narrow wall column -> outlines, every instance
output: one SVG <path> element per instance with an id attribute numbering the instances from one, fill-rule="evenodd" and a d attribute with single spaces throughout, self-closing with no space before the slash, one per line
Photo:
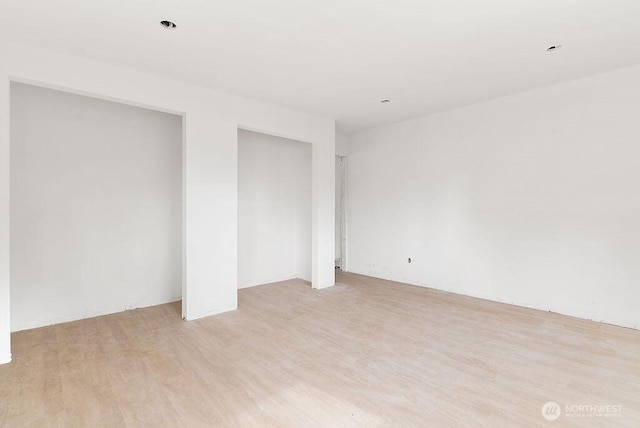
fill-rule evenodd
<path id="1" fill-rule="evenodd" d="M 183 174 L 184 185 L 183 208 L 184 236 L 183 255 L 183 318 L 190 320 L 231 310 L 237 309 L 237 124 L 220 117 L 218 113 L 196 112 L 188 112 L 183 123 L 185 127 Z"/>
<path id="2" fill-rule="evenodd" d="M 335 139 L 332 135 L 326 143 L 315 143 L 312 147 L 312 286 L 317 289 L 324 288 L 334 285 L 335 281 L 334 259 L 335 254 Z"/>
<path id="3" fill-rule="evenodd" d="M 0 75 L 0 364 L 11 362 L 10 335 L 10 250 L 9 208 L 10 151 L 10 103 L 9 99 L 10 93 L 10 83 L 7 75 Z"/>

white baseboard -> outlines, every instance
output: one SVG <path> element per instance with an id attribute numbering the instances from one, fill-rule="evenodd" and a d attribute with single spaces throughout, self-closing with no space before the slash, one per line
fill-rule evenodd
<path id="1" fill-rule="evenodd" d="M 186 321 L 193 321 L 199 319 L 224 313 L 237 310 L 237 305 L 232 307 L 225 308 L 196 313 L 192 315 L 188 315 L 182 318 Z"/>
<path id="2" fill-rule="evenodd" d="M 125 306 L 121 306 L 109 308 L 105 308 L 91 312 L 87 311 L 64 316 L 52 319 L 40 320 L 34 320 L 24 323 L 12 327 L 11 333 L 27 330 L 44 327 L 71 322 L 103 316 L 127 311 L 176 302 L 181 300 L 181 297 L 174 297 L 159 299 L 155 301 L 129 304 Z"/>
<path id="3" fill-rule="evenodd" d="M 3 364 L 7 364 L 11 362 L 12 360 L 12 356 L 9 352 L 9 354 L 0 356 L 0 365 Z"/>

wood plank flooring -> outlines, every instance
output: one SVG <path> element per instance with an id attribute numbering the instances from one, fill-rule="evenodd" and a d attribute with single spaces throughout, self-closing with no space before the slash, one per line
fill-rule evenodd
<path id="1" fill-rule="evenodd" d="M 148 308 L 16 333 L 12 337 L 14 362 L 0 367 L 0 427 L 132 427 L 143 426 L 198 427 L 213 426 L 368 427 L 409 426 L 421 427 L 640 426 L 640 332 L 633 330 L 351 274 L 338 273 L 336 287 L 313 291 L 307 283 L 295 280 L 240 290 L 238 311 L 189 322 L 181 321 L 179 303 Z M 607 405 L 623 405 L 620 413 L 612 418 L 585 412 L 567 415 L 565 405 Z M 556 421 L 546 421 L 540 407 L 549 400 L 559 403 L 563 413 Z"/>

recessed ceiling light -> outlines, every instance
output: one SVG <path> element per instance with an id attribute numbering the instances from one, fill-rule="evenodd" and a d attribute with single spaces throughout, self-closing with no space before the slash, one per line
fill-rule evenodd
<path id="1" fill-rule="evenodd" d="M 563 45 L 553 45 L 549 47 L 546 50 L 549 52 L 557 50 L 563 47 L 561 46 Z"/>
<path id="2" fill-rule="evenodd" d="M 170 21 L 164 20 L 160 22 L 160 25 L 168 29 L 174 29 L 178 26 L 176 24 Z"/>
<path id="3" fill-rule="evenodd" d="M 388 99 L 385 99 L 381 100 L 381 103 L 388 103 L 391 101 Z"/>

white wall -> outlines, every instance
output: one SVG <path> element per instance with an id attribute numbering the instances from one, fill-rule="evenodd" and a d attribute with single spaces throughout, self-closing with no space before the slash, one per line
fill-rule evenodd
<path id="1" fill-rule="evenodd" d="M 295 270 L 295 277 L 308 281 L 312 281 L 312 210 L 312 200 L 311 196 L 312 188 L 311 172 L 312 158 L 311 147 L 307 144 L 302 144 L 296 141 L 295 149 L 299 164 L 296 170 L 296 186 L 295 190 L 296 194 L 295 203 L 296 216 L 295 227 L 295 261 L 296 265 Z"/>
<path id="2" fill-rule="evenodd" d="M 10 85 L 8 77 L 0 74 L 0 364 L 11 362 L 10 319 L 10 239 L 10 162 L 10 96 Z"/>
<path id="3" fill-rule="evenodd" d="M 342 204 L 346 205 L 340 195 L 344 190 L 346 194 L 346 182 L 344 184 L 346 168 L 346 157 L 348 153 L 348 136 L 336 130 L 335 140 L 336 154 L 335 192 L 336 196 L 335 203 L 335 258 L 340 260 L 341 269 L 346 270 L 345 262 L 346 258 L 346 254 L 342 254 L 343 250 L 342 246 L 346 246 L 346 219 L 342 218 L 345 212 Z"/>
<path id="4" fill-rule="evenodd" d="M 347 156 L 348 150 L 348 136 L 340 132 L 336 131 L 335 138 L 335 152 L 336 156 Z"/>
<path id="5" fill-rule="evenodd" d="M 11 284 L 11 330 L 15 331 L 139 307 L 179 300 L 181 296 L 182 117 L 174 115 L 27 85 L 12 83 L 11 88 Z"/>
<path id="6" fill-rule="evenodd" d="M 311 280 L 311 144 L 239 129 L 238 136 L 238 288 L 246 287 L 294 278 Z"/>
<path id="7" fill-rule="evenodd" d="M 340 156 L 336 156 L 336 162 L 335 166 L 336 170 L 335 175 L 335 258 L 337 262 L 336 266 L 343 268 L 342 258 L 343 256 L 342 252 L 344 220 L 343 218 L 344 210 L 345 186 L 345 171 L 346 157 Z"/>
<path id="8" fill-rule="evenodd" d="M 237 308 L 237 127 L 241 127 L 306 142 L 312 143 L 312 284 L 315 289 L 334 285 L 334 186 L 335 120 L 142 73 L 26 45 L 0 41 L 0 136 L 0 171 L 0 363 L 10 361 L 9 198 L 9 80 L 29 83 L 184 115 L 183 150 L 183 317 L 193 319 Z"/>
<path id="9" fill-rule="evenodd" d="M 358 133 L 349 137 L 348 211 L 350 271 L 636 328 L 640 327 L 640 221 L 640 200 L 637 196 L 640 170 L 640 68 L 637 66 Z"/>

